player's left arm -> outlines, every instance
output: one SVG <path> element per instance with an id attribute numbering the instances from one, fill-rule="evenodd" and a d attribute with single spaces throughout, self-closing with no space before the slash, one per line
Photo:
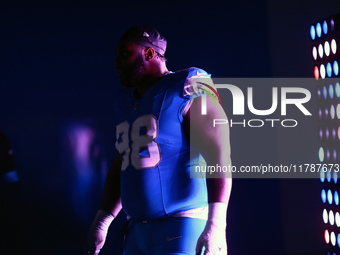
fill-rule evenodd
<path id="1" fill-rule="evenodd" d="M 214 126 L 214 119 L 227 119 L 226 114 L 220 104 L 215 102 L 209 95 L 202 95 L 206 97 L 207 111 L 206 115 L 202 115 L 201 111 L 202 105 L 202 96 L 193 99 L 190 107 L 187 113 L 184 117 L 184 126 L 186 133 L 190 135 L 190 145 L 197 147 L 204 158 L 208 166 L 231 167 L 230 147 L 229 124 Z M 225 231 L 226 229 L 226 220 L 228 203 L 231 191 L 232 181 L 230 173 L 222 172 L 207 173 L 207 182 L 209 209 L 209 214 L 206 227 L 198 241 L 196 249 L 196 254 L 200 254 L 204 246 L 205 248 L 204 254 L 227 254 L 226 237 Z"/>

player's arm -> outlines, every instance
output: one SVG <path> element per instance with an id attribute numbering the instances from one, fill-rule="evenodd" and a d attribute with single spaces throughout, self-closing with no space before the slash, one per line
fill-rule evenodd
<path id="1" fill-rule="evenodd" d="M 219 125 L 213 126 L 213 119 L 228 119 L 222 107 L 219 103 L 215 104 L 214 100 L 210 96 L 206 96 L 207 110 L 207 114 L 203 116 L 201 112 L 202 102 L 202 95 L 192 100 L 191 106 L 184 118 L 184 125 L 186 132 L 190 134 L 190 144 L 198 148 L 205 160 L 208 166 L 231 166 L 229 129 L 229 125 Z M 206 250 L 204 254 L 214 254 L 219 249 L 225 250 L 222 254 L 226 254 L 226 238 L 225 236 L 227 208 L 231 191 L 232 181 L 230 174 L 223 172 L 216 172 L 212 174 L 207 173 L 207 182 L 209 209 L 209 214 L 206 227 L 198 241 L 196 251 L 199 255 L 204 245 Z"/>
<path id="2" fill-rule="evenodd" d="M 94 255 L 99 253 L 105 242 L 106 237 L 108 229 L 112 221 L 117 216 L 120 211 L 122 207 L 121 203 L 120 188 L 120 182 L 121 158 L 117 151 L 116 155 L 108 173 L 106 178 L 103 195 L 99 209 L 90 229 L 88 236 L 86 251 L 86 254 Z"/>

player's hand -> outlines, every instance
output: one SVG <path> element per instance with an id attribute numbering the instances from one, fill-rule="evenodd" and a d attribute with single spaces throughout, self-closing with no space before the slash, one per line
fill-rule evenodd
<path id="1" fill-rule="evenodd" d="M 198 240 L 196 248 L 196 255 L 202 255 L 200 254 L 209 255 L 226 255 L 227 253 L 226 235 L 226 231 L 225 227 L 218 225 L 212 221 L 208 221 L 204 230 Z M 201 253 L 203 249 L 204 253 Z"/>
<path id="2" fill-rule="evenodd" d="M 226 215 L 227 205 L 223 203 L 209 203 L 209 210 L 208 219 L 205 228 L 199 238 L 196 247 L 196 255 L 227 255 L 226 226 Z"/>
<path id="3" fill-rule="evenodd" d="M 92 224 L 89 232 L 88 235 L 86 246 L 86 255 L 98 255 L 105 242 L 109 226 L 114 218 L 112 215 L 104 211 L 100 210 L 99 210 Z"/>

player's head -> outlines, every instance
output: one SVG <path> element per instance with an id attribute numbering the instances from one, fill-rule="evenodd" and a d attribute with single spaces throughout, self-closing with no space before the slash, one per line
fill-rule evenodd
<path id="1" fill-rule="evenodd" d="M 158 31 L 152 27 L 148 26 L 134 26 L 127 30 L 119 40 L 117 50 L 117 57 L 115 61 L 122 85 L 130 87 L 134 86 L 138 86 L 145 77 L 147 75 L 154 72 L 165 60 L 164 56 L 166 49 L 166 39 L 158 33 Z"/>

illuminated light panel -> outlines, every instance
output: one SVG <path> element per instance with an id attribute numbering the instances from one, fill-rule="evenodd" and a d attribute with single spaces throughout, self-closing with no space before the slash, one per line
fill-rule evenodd
<path id="1" fill-rule="evenodd" d="M 318 55 L 316 47 L 314 46 L 312 50 L 312 55 L 314 60 L 318 59 L 317 58 L 317 53 Z"/>
<path id="2" fill-rule="evenodd" d="M 325 79 L 326 74 L 326 70 L 324 64 L 321 64 L 320 69 L 320 77 L 323 79 Z"/>
<path id="3" fill-rule="evenodd" d="M 329 223 L 328 222 L 328 214 L 326 209 L 324 209 L 323 212 L 323 219 L 325 224 Z"/>
<path id="4" fill-rule="evenodd" d="M 328 113 L 329 114 L 328 108 L 325 108 L 325 119 L 329 118 L 328 117 Z"/>
<path id="5" fill-rule="evenodd" d="M 326 157 L 329 162 L 330 159 L 330 151 L 328 147 L 326 150 Z"/>
<path id="6" fill-rule="evenodd" d="M 337 242 L 340 249 L 340 232 L 337 236 Z"/>
<path id="7" fill-rule="evenodd" d="M 321 141 L 323 138 L 323 131 L 321 127 L 319 130 L 319 137 Z"/>
<path id="8" fill-rule="evenodd" d="M 322 109 L 320 107 L 318 112 L 319 114 L 319 118 L 321 121 L 322 117 Z"/>
<path id="9" fill-rule="evenodd" d="M 337 227 L 340 227 L 340 214 L 337 212 L 335 216 L 335 220 Z"/>
<path id="10" fill-rule="evenodd" d="M 326 127 L 325 132 L 326 140 L 329 140 L 329 129 L 327 128 Z"/>
<path id="11" fill-rule="evenodd" d="M 334 214 L 332 210 L 330 210 L 329 213 L 329 223 L 332 225 L 334 225 Z"/>
<path id="12" fill-rule="evenodd" d="M 319 89 L 317 89 L 317 94 L 319 101 L 321 97 L 321 90 Z"/>
<path id="13" fill-rule="evenodd" d="M 326 34 L 328 33 L 328 25 L 326 20 L 324 20 L 322 28 L 323 28 L 323 33 Z"/>
<path id="14" fill-rule="evenodd" d="M 332 66 L 328 61 L 326 68 L 327 72 L 327 76 L 330 77 L 332 76 Z"/>
<path id="15" fill-rule="evenodd" d="M 337 107 L 336 111 L 337 117 L 339 120 L 340 118 L 340 104 L 338 104 Z"/>
<path id="16" fill-rule="evenodd" d="M 319 38 L 321 37 L 322 31 L 321 24 L 319 23 L 317 23 L 316 28 L 316 33 Z"/>
<path id="17" fill-rule="evenodd" d="M 327 98 L 327 89 L 325 85 L 323 88 L 323 94 L 325 101 Z"/>
<path id="18" fill-rule="evenodd" d="M 318 153 L 320 162 L 323 162 L 324 160 L 324 150 L 322 146 L 321 148 L 320 146 L 319 151 Z"/>
<path id="19" fill-rule="evenodd" d="M 337 205 L 339 205 L 339 195 L 337 191 L 335 191 L 334 196 L 334 203 Z"/>
<path id="20" fill-rule="evenodd" d="M 336 237 L 334 232 L 331 232 L 331 243 L 334 247 L 336 244 Z"/>
<path id="21" fill-rule="evenodd" d="M 334 89 L 332 85 L 333 84 L 329 85 L 329 91 L 328 89 L 329 96 L 332 100 L 334 96 Z M 328 64 L 331 66 L 329 62 L 327 65 L 328 67 Z"/>
<path id="22" fill-rule="evenodd" d="M 319 57 L 322 58 L 323 58 L 324 52 L 322 44 L 319 44 L 318 49 Z"/>
<path id="23" fill-rule="evenodd" d="M 314 71 L 314 76 L 317 81 L 319 78 L 319 70 L 317 66 L 315 66 Z"/>
<path id="24" fill-rule="evenodd" d="M 320 181 L 323 182 L 325 181 L 325 172 L 321 170 L 320 173 Z"/>
<path id="25" fill-rule="evenodd" d="M 330 109 L 330 113 L 331 119 L 334 119 L 335 117 L 335 109 L 334 105 L 331 105 Z"/>
<path id="26" fill-rule="evenodd" d="M 340 84 L 337 82 L 335 85 L 335 93 L 338 98 L 340 98 Z"/>
<path id="27" fill-rule="evenodd" d="M 330 45 L 328 41 L 326 41 L 324 45 L 324 51 L 326 56 L 328 57 L 330 54 Z"/>
<path id="28" fill-rule="evenodd" d="M 333 54 L 336 54 L 337 48 L 337 44 L 335 39 L 332 39 L 331 44 L 331 50 Z"/>
<path id="29" fill-rule="evenodd" d="M 310 28 L 310 35 L 312 40 L 315 40 L 316 32 L 316 30 L 313 24 Z"/>
<path id="30" fill-rule="evenodd" d="M 335 147 L 333 150 L 333 160 L 336 161 L 337 157 L 337 153 Z"/>
<path id="31" fill-rule="evenodd" d="M 335 76 L 338 76 L 339 72 L 339 66 L 337 61 L 334 61 L 333 64 L 333 69 Z"/>
<path id="32" fill-rule="evenodd" d="M 333 173 L 333 179 L 335 184 L 337 184 L 338 178 L 338 174 L 335 170 Z M 336 193 L 338 193 L 337 190 Z"/>
<path id="33" fill-rule="evenodd" d="M 323 189 L 322 188 L 321 194 L 321 198 L 323 203 L 326 203 L 326 197 L 327 199 L 326 193 L 327 192 Z"/>
<path id="34" fill-rule="evenodd" d="M 326 229 L 324 233 L 324 238 L 326 243 L 329 244 L 329 240 L 330 242 L 329 238 L 330 239 L 328 230 Z"/>
<path id="35" fill-rule="evenodd" d="M 327 200 L 330 205 L 333 203 L 333 196 L 331 190 L 328 190 L 327 193 Z"/>
<path id="36" fill-rule="evenodd" d="M 333 140 L 336 140 L 336 131 L 334 127 L 332 129 L 332 136 Z"/>
<path id="37" fill-rule="evenodd" d="M 329 168 L 326 173 L 326 177 L 328 182 L 331 182 L 331 172 Z"/>

